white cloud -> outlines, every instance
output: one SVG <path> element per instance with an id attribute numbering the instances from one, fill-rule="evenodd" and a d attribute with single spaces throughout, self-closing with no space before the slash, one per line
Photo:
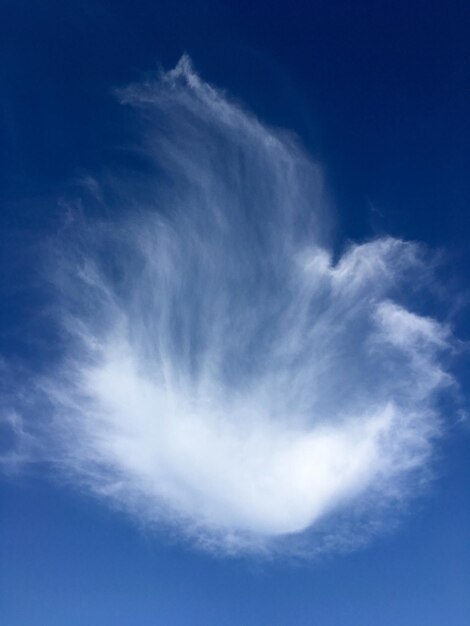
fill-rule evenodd
<path id="1" fill-rule="evenodd" d="M 319 525 L 335 536 L 335 516 L 362 508 L 372 518 L 384 501 L 394 501 L 413 491 L 417 471 L 425 469 L 439 425 L 434 395 L 450 381 L 439 360 L 450 341 L 450 332 L 435 320 L 409 312 L 399 300 L 408 280 L 419 286 L 424 264 L 419 246 L 389 238 L 351 246 L 335 264 L 328 246 L 329 212 L 320 169 L 288 133 L 273 131 L 203 81 L 194 73 L 186 56 L 176 68 L 154 81 L 123 89 L 121 99 L 139 110 L 146 124 L 142 147 L 153 169 L 147 176 L 142 200 L 137 200 L 137 183 L 121 187 L 128 206 L 112 219 L 77 224 L 56 258 L 55 282 L 59 320 L 67 332 L 62 363 L 41 385 L 51 407 L 57 458 L 75 479 L 147 523 L 175 526 L 194 540 L 224 549 L 274 549 L 289 534 L 309 533 Z"/>

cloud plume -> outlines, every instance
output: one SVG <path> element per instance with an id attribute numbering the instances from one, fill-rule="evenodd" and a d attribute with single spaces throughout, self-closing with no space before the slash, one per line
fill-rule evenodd
<path id="1" fill-rule="evenodd" d="M 269 550 L 302 536 L 307 547 L 318 541 L 317 528 L 335 538 L 336 520 L 359 515 L 369 520 L 387 503 L 396 503 L 411 493 L 428 464 L 434 439 L 439 433 L 438 392 L 453 382 L 441 359 L 451 342 L 450 331 L 433 319 L 416 314 L 405 297 L 408 286 L 425 288 L 425 256 L 419 245 L 385 237 L 349 247 L 336 259 L 328 241 L 329 205 L 320 170 L 292 135 L 266 127 L 250 113 L 198 77 L 184 56 L 175 69 L 154 79 L 121 90 L 119 99 L 136 110 L 144 128 L 140 154 L 146 159 L 143 199 L 122 192 L 121 210 L 105 219 L 76 221 L 55 258 L 54 284 L 57 316 L 64 331 L 62 363 L 39 384 L 48 402 L 57 455 L 71 477 L 145 523 L 170 527 L 200 543 L 224 550 Z"/>

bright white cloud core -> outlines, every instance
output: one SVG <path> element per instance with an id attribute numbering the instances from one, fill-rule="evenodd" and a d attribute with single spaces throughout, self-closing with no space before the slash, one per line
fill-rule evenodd
<path id="1" fill-rule="evenodd" d="M 434 320 L 408 311 L 402 303 L 407 283 L 417 289 L 424 279 L 422 251 L 415 245 L 387 237 L 351 247 L 335 262 L 327 244 L 328 209 L 320 171 L 292 136 L 269 128 L 200 79 L 184 57 L 175 69 L 150 82 L 129 87 L 120 94 L 123 101 L 137 108 L 145 123 L 143 151 L 148 159 L 145 202 L 129 194 L 126 215 L 77 227 L 57 257 L 55 283 L 60 293 L 59 316 L 67 331 L 66 356 L 59 371 L 44 383 L 66 467 L 88 487 L 147 522 L 174 526 L 187 535 L 223 549 L 256 549 L 274 544 L 287 535 L 315 533 L 315 528 L 334 528 L 334 517 L 362 507 L 372 516 L 375 508 L 408 494 L 419 469 L 426 466 L 439 421 L 434 407 L 436 392 L 451 380 L 438 362 L 449 341 L 448 331 Z"/>

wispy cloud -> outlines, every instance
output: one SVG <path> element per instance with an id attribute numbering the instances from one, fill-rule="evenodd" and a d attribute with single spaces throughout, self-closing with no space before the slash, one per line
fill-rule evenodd
<path id="1" fill-rule="evenodd" d="M 315 528 L 327 529 L 330 544 L 341 531 L 335 520 L 356 519 L 370 520 L 385 502 L 394 503 L 412 493 L 428 463 L 433 441 L 440 429 L 435 395 L 453 381 L 440 362 L 452 339 L 448 328 L 406 309 L 403 297 L 409 283 L 418 288 L 426 275 L 421 247 L 388 237 L 352 246 L 335 262 L 328 244 L 329 212 L 321 171 L 291 135 L 270 129 L 197 76 L 185 56 L 174 70 L 120 92 L 121 100 L 138 110 L 144 123 L 142 150 L 147 160 L 146 203 L 138 201 L 127 188 L 128 209 L 111 219 L 76 224 L 56 259 L 54 281 L 59 321 L 65 330 L 63 362 L 40 386 L 51 410 L 55 454 L 73 478 L 146 523 L 172 526 L 195 541 L 224 550 L 269 550 L 287 546 L 286 537 L 304 537 L 307 548 L 319 540 Z"/>

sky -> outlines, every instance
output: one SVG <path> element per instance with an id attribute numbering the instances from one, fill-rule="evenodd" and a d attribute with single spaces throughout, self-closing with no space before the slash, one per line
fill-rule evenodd
<path id="1" fill-rule="evenodd" d="M 0 158 L 1 283 L 0 351 L 0 619 L 7 625 L 234 625 L 339 624 L 347 626 L 467 624 L 470 616 L 469 381 L 469 310 L 470 8 L 463 2 L 298 2 L 294 6 L 276 2 L 4 2 L 1 7 Z"/>

